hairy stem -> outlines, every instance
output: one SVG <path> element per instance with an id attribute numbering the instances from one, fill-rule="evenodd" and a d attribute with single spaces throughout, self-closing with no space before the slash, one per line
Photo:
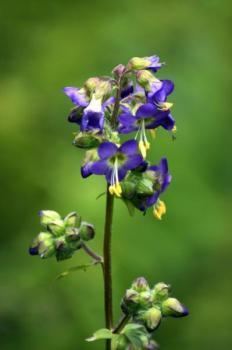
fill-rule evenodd
<path id="1" fill-rule="evenodd" d="M 104 289 L 105 311 L 105 322 L 106 328 L 111 329 L 113 325 L 113 321 L 112 298 L 112 284 L 111 261 L 111 245 L 112 227 L 113 211 L 114 197 L 110 194 L 107 185 L 107 191 L 106 208 L 105 217 L 104 240 L 104 247 L 103 251 L 104 259 L 104 267 L 103 271 L 104 277 Z M 106 350 L 111 350 L 111 340 L 106 340 Z"/>

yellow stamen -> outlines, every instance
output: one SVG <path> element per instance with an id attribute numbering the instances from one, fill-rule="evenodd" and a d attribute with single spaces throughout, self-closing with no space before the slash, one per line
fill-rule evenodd
<path id="1" fill-rule="evenodd" d="M 158 220 L 161 220 L 163 215 L 166 214 L 166 206 L 164 202 L 160 200 L 158 200 L 158 201 L 155 205 L 154 207 L 153 214 Z"/>
<path id="2" fill-rule="evenodd" d="M 147 151 L 148 150 L 150 149 L 150 144 L 147 140 L 143 141 L 145 140 L 140 140 L 139 143 L 139 148 L 144 159 L 145 157 L 146 159 Z"/>
<path id="3" fill-rule="evenodd" d="M 175 124 L 173 128 L 172 127 L 172 132 L 175 133 L 177 132 L 177 128 Z"/>
<path id="4" fill-rule="evenodd" d="M 172 109 L 173 103 L 167 102 L 163 102 L 158 105 L 158 106 L 160 110 L 165 111 L 169 110 L 171 107 Z"/>
<path id="5" fill-rule="evenodd" d="M 111 195 L 116 195 L 117 197 L 121 197 L 122 189 L 120 184 L 119 182 L 113 185 L 109 186 L 109 191 Z"/>

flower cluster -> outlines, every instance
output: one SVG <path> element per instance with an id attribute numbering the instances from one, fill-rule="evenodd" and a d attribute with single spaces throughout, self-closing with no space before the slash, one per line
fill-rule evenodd
<path id="1" fill-rule="evenodd" d="M 183 317 L 188 315 L 188 311 L 186 307 L 181 304 L 177 299 L 169 296 L 170 292 L 170 286 L 162 282 L 157 284 L 152 288 L 150 288 L 148 283 L 145 278 L 141 277 L 134 281 L 130 289 L 127 290 L 125 295 L 122 301 L 121 306 L 123 312 L 130 317 L 131 323 L 142 325 L 148 333 L 148 340 L 151 338 L 154 332 L 159 326 L 161 323 L 162 319 L 169 316 L 174 317 Z"/>
<path id="2" fill-rule="evenodd" d="M 101 339 L 112 339 L 113 350 L 129 350 L 133 349 L 146 350 L 158 350 L 158 345 L 153 338 L 155 332 L 160 325 L 163 318 L 170 317 L 183 317 L 188 315 L 188 311 L 186 307 L 179 302 L 176 298 L 170 297 L 170 286 L 162 282 L 157 284 L 151 289 L 145 278 L 141 277 L 135 280 L 125 294 L 122 300 L 121 307 L 124 314 L 122 321 L 113 331 L 105 329 L 98 330 L 88 341 L 93 341 Z"/>
<path id="3" fill-rule="evenodd" d="M 163 65 L 157 55 L 143 58 L 134 57 L 125 65 L 120 64 L 113 69 L 112 76 L 97 77 L 89 78 L 81 88 L 71 87 L 65 87 L 64 92 L 71 100 L 75 106 L 69 114 L 68 121 L 77 124 L 79 129 L 76 134 L 73 142 L 75 146 L 87 150 L 81 170 L 81 174 L 85 178 L 93 174 L 105 176 L 110 194 L 122 199 L 128 204 L 144 212 L 150 207 L 154 206 L 153 212 L 156 218 L 161 219 L 166 210 L 166 206 L 159 198 L 161 194 L 167 187 L 171 180 L 168 170 L 167 160 L 163 158 L 158 165 L 153 165 L 146 159 L 150 146 L 147 134 L 148 129 L 153 136 L 156 129 L 161 127 L 168 131 L 175 132 L 175 121 L 170 110 L 173 104 L 167 101 L 168 96 L 174 91 L 174 85 L 172 81 L 159 79 L 154 75 Z M 132 138 L 125 141 L 125 135 L 133 134 Z"/>
<path id="4" fill-rule="evenodd" d="M 41 225 L 43 226 L 43 231 L 39 233 L 32 243 L 29 249 L 29 253 L 32 255 L 38 255 L 42 258 L 47 258 L 55 256 L 58 261 L 67 259 L 72 257 L 75 251 L 81 249 L 83 246 L 84 242 L 93 239 L 95 235 L 95 231 L 93 225 L 83 221 L 81 221 L 81 217 L 75 212 L 69 213 L 63 220 L 57 212 L 49 210 L 44 210 L 39 213 Z"/>

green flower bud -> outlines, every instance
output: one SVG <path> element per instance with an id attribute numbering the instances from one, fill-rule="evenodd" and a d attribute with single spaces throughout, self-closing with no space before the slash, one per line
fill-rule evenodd
<path id="1" fill-rule="evenodd" d="M 75 137 L 73 142 L 74 146 L 79 147 L 77 148 L 88 149 L 97 148 L 99 145 L 101 141 L 101 138 L 93 133 L 87 133 L 79 132 Z"/>
<path id="2" fill-rule="evenodd" d="M 84 85 L 85 87 L 88 91 L 88 92 L 92 93 L 91 92 L 95 91 L 95 90 L 99 83 L 100 79 L 97 77 L 92 77 L 90 78 L 86 81 Z"/>
<path id="3" fill-rule="evenodd" d="M 120 78 L 125 71 L 126 68 L 125 65 L 121 64 L 117 65 L 112 71 L 112 72 L 115 78 L 116 79 Z"/>
<path id="4" fill-rule="evenodd" d="M 162 317 L 161 311 L 157 308 L 155 307 L 153 307 L 143 313 L 141 318 L 144 320 L 146 328 L 149 330 L 147 331 L 154 331 L 159 325 L 161 321 Z"/>
<path id="5" fill-rule="evenodd" d="M 123 197 L 127 199 L 132 199 L 136 192 L 136 186 L 134 182 L 127 180 L 125 180 L 121 182 L 122 194 Z"/>
<path id="6" fill-rule="evenodd" d="M 146 58 L 134 57 L 129 61 L 128 65 L 128 69 L 137 70 L 144 69 L 149 66 L 150 62 L 149 59 Z"/>
<path id="7" fill-rule="evenodd" d="M 150 291 L 150 289 L 149 285 L 147 281 L 144 277 L 140 277 L 138 278 L 132 283 L 132 287 L 131 288 L 140 293 L 141 292 L 145 292 Z"/>
<path id="8" fill-rule="evenodd" d="M 63 220 L 56 220 L 52 222 L 47 225 L 47 227 L 51 233 L 52 233 L 56 236 L 60 236 L 64 234 L 65 230 L 65 225 Z"/>
<path id="9" fill-rule="evenodd" d="M 98 85 L 97 86 L 95 92 L 95 96 L 98 100 L 98 98 L 103 98 L 105 100 L 110 96 L 112 89 L 112 85 L 110 80 L 108 79 L 110 78 L 101 78 Z"/>
<path id="10" fill-rule="evenodd" d="M 151 87 L 151 83 L 158 82 L 159 82 L 159 80 L 155 78 L 153 74 L 150 71 L 146 70 L 141 70 L 136 73 L 136 77 L 139 84 L 145 88 L 145 90 L 150 91 Z"/>
<path id="11" fill-rule="evenodd" d="M 162 305 L 162 312 L 163 316 L 182 317 L 186 316 L 189 314 L 188 309 L 177 300 L 178 299 L 173 298 L 169 298 L 163 302 Z"/>
<path id="12" fill-rule="evenodd" d="M 136 187 L 136 192 L 141 195 L 148 196 L 152 195 L 154 193 L 153 184 L 151 180 L 144 178 L 142 178 L 138 183 Z"/>
<path id="13" fill-rule="evenodd" d="M 50 223 L 61 219 L 60 215 L 57 212 L 49 210 L 43 210 L 39 212 L 40 219 L 41 225 L 45 226 L 45 227 L 50 224 Z"/>
<path id="14" fill-rule="evenodd" d="M 81 222 L 81 219 L 80 214 L 79 216 L 76 212 L 72 212 L 68 214 L 64 219 L 65 228 L 66 227 L 72 227 L 76 226 L 79 227 Z"/>
<path id="15" fill-rule="evenodd" d="M 167 299 L 170 291 L 170 285 L 168 285 L 162 282 L 156 284 L 153 289 L 152 292 L 153 300 L 154 304 L 155 302 L 159 302 L 164 300 Z"/>
<path id="16" fill-rule="evenodd" d="M 82 240 L 86 241 L 90 240 L 94 238 L 95 234 L 94 226 L 86 222 L 82 222 L 80 227 L 79 232 L 81 239 L 84 239 Z"/>
<path id="17" fill-rule="evenodd" d="M 42 232 L 38 235 L 37 239 L 38 245 L 37 244 L 38 251 L 38 255 L 42 258 L 48 258 L 53 256 L 54 254 L 55 256 L 55 245 L 53 237 L 50 233 Z"/>
<path id="18" fill-rule="evenodd" d="M 66 229 L 65 233 L 65 237 L 67 242 L 80 241 L 81 237 L 80 238 L 79 230 L 76 228 L 70 227 Z"/>

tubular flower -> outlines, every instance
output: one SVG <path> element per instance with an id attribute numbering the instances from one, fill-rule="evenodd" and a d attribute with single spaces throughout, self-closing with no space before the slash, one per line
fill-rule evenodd
<path id="1" fill-rule="evenodd" d="M 163 111 L 159 110 L 157 106 L 151 103 L 147 103 L 139 107 L 134 116 L 129 109 L 124 111 L 119 117 L 119 132 L 126 134 L 135 131 L 137 131 L 136 137 L 134 138 L 139 139 L 139 147 L 142 154 L 145 159 L 146 155 L 148 149 L 150 148 L 150 144 L 147 139 L 146 133 L 146 129 L 154 129 L 160 126 L 168 130 L 173 129 L 175 122 L 171 115 L 168 111 Z"/>
<path id="2" fill-rule="evenodd" d="M 163 193 L 171 182 L 171 176 L 168 171 L 168 163 L 166 158 L 162 158 L 159 164 L 160 165 L 149 166 L 146 171 L 146 174 L 154 181 L 153 186 L 154 191 L 153 195 L 149 197 L 146 201 L 146 206 L 149 207 L 155 204 L 157 201 L 161 193 Z M 165 210 L 166 212 L 166 207 Z"/>
<path id="3" fill-rule="evenodd" d="M 170 80 L 161 80 L 161 85 L 160 89 L 157 90 L 156 88 L 150 90 L 147 94 L 148 101 L 155 103 L 161 111 L 168 111 L 173 105 L 172 103 L 168 102 L 167 101 L 167 97 L 173 92 L 174 88 L 174 83 Z"/>
<path id="4" fill-rule="evenodd" d="M 120 147 L 115 144 L 111 142 L 104 142 L 99 146 L 98 151 L 99 160 L 92 162 L 89 166 L 88 171 L 91 171 L 92 174 L 101 175 L 105 175 L 107 181 L 109 185 L 109 190 L 111 194 L 114 194 L 119 197 L 121 196 L 121 188 L 120 181 L 124 179 L 128 171 L 137 167 L 143 162 L 143 159 L 139 153 L 138 148 L 137 142 L 133 140 L 129 140 L 122 144 Z M 87 167 L 88 163 L 84 165 Z"/>

